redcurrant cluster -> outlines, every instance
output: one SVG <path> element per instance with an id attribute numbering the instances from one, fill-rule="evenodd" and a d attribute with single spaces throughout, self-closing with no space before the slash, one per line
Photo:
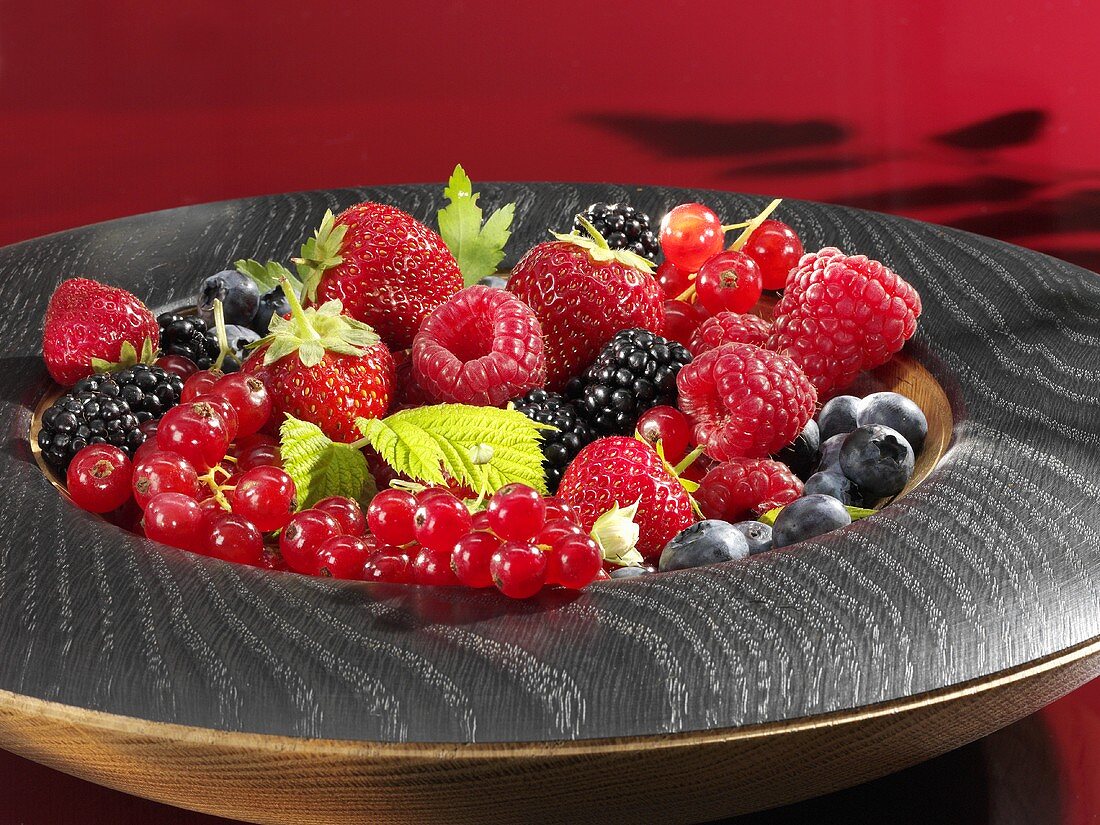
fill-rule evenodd
<path id="1" fill-rule="evenodd" d="M 678 205 L 666 214 L 661 224 L 660 240 L 665 260 L 657 269 L 657 278 L 667 299 L 664 305 L 667 337 L 688 346 L 697 327 L 710 316 L 723 312 L 746 313 L 754 307 L 764 290 L 781 290 L 791 269 L 797 265 L 803 253 L 803 245 L 797 233 L 785 223 L 769 219 L 762 221 L 737 248 L 724 249 L 726 230 L 743 229 L 749 224 L 723 225 L 714 211 L 699 202 Z"/>
<path id="2" fill-rule="evenodd" d="M 606 578 L 600 547 L 580 526 L 580 519 L 571 506 L 554 498 L 545 498 L 525 484 L 508 484 L 493 494 L 486 508 L 472 515 L 466 504 L 447 489 L 430 487 L 415 494 L 403 489 L 388 489 L 377 494 L 366 511 L 370 533 L 384 545 L 366 564 L 366 578 L 377 581 L 441 585 L 463 585 L 473 588 L 495 587 L 512 598 L 528 598 L 550 584 L 579 590 L 598 578 Z"/>

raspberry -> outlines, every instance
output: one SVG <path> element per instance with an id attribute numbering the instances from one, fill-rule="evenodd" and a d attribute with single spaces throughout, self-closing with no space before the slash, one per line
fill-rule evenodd
<path id="1" fill-rule="evenodd" d="M 921 309 L 920 297 L 914 288 L 885 265 L 864 256 L 846 256 L 836 248 L 828 247 L 817 253 L 805 255 L 788 277 L 783 297 L 774 309 L 775 326 L 767 344 L 770 349 L 787 354 L 799 365 L 823 397 L 846 388 L 861 370 L 872 369 L 886 362 L 914 334 Z"/>
<path id="2" fill-rule="evenodd" d="M 695 498 L 706 518 L 724 520 L 732 523 L 755 517 L 771 509 L 788 504 L 802 494 L 803 484 L 786 465 L 773 460 L 740 458 L 720 463 L 707 473 L 695 494 Z"/>
<path id="3" fill-rule="evenodd" d="M 705 320 L 695 331 L 691 338 L 688 349 L 696 356 L 700 355 L 723 344 L 735 342 L 764 347 L 774 327 L 771 323 L 757 316 L 749 314 L 740 314 L 726 311 L 719 313 Z"/>
<path id="4" fill-rule="evenodd" d="M 710 457 L 722 461 L 740 457 L 763 458 L 792 442 L 813 414 L 816 402 L 816 393 L 813 386 L 797 365 L 787 356 L 747 344 L 729 342 L 701 355 L 680 371 L 677 380 L 680 408 L 692 422 L 696 440 Z"/>
<path id="5" fill-rule="evenodd" d="M 496 406 L 546 383 L 546 371 L 542 331 L 534 312 L 511 293 L 485 286 L 474 285 L 458 292 L 430 314 L 413 341 L 413 373 L 420 386 L 437 401 Z"/>

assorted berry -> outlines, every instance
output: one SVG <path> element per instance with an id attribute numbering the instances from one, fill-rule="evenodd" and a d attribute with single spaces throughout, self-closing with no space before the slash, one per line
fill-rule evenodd
<path id="1" fill-rule="evenodd" d="M 42 413 L 36 441 L 43 460 L 64 479 L 73 504 L 172 547 L 262 569 L 368 582 L 494 589 L 512 598 L 742 559 L 836 531 L 907 488 L 929 431 L 918 404 L 899 394 L 842 395 L 859 373 L 885 363 L 914 334 L 922 306 L 916 290 L 885 264 L 829 247 L 808 254 L 793 227 L 771 217 L 778 200 L 749 220 L 728 225 L 704 203 L 672 204 L 655 235 L 648 217 L 627 203 L 593 203 L 574 217 L 573 231 L 532 247 L 509 273 L 496 274 L 515 208 L 508 204 L 485 217 L 460 167 L 449 184 L 437 232 L 396 207 L 367 202 L 326 217 L 295 259 L 297 275 L 281 263 L 243 260 L 200 281 L 193 308 L 154 315 L 132 294 L 79 277 L 62 283 L 47 308 L 42 350 L 49 372 L 66 391 Z M 764 290 L 783 290 L 771 316 L 760 302 Z"/>

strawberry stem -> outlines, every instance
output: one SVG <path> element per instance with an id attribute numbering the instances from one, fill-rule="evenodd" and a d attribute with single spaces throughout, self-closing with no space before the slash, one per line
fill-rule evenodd
<path id="1" fill-rule="evenodd" d="M 582 215 L 578 214 L 576 217 L 577 222 L 588 232 L 590 236 L 599 248 L 606 249 L 610 248 L 606 240 L 596 228 Z"/>
<path id="2" fill-rule="evenodd" d="M 225 359 L 229 352 L 229 347 L 225 325 L 224 314 L 224 308 L 220 299 L 215 299 L 213 303 L 213 310 L 219 346 L 219 354 L 212 367 L 214 370 L 221 370 Z"/>
<path id="3" fill-rule="evenodd" d="M 310 322 L 294 290 L 286 276 L 280 276 L 279 284 L 290 306 L 292 316 L 295 322 L 300 338 L 307 340 L 320 340 L 321 337 Z"/>

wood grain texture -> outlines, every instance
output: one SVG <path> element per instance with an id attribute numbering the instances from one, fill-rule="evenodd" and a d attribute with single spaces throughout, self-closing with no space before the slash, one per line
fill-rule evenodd
<path id="1" fill-rule="evenodd" d="M 599 586 L 577 595 L 555 593 L 518 605 L 487 593 L 337 583 L 239 568 L 135 539 L 63 502 L 39 471 L 27 445 L 31 411 L 49 385 L 39 357 L 40 323 L 49 293 L 64 278 L 82 274 L 127 286 L 157 308 L 185 303 L 200 277 L 239 257 L 286 258 L 324 212 L 366 198 L 395 203 L 428 220 L 441 205 L 439 187 L 410 186 L 274 196 L 185 208 L 88 227 L 0 249 L 0 299 L 4 302 L 0 413 L 8 436 L 1 456 L 7 487 L 0 508 L 0 690 L 80 708 L 209 730 L 384 743 L 564 742 L 684 733 L 782 722 L 889 702 L 1004 672 L 1098 637 L 1100 437 L 1095 356 L 1100 339 L 1100 281 L 1079 268 L 987 239 L 882 215 L 809 203 L 786 201 L 780 211 L 812 248 L 828 244 L 882 259 L 912 280 L 926 306 L 917 336 L 907 350 L 944 387 L 953 418 L 953 442 L 927 480 L 880 515 L 793 549 L 734 564 Z M 654 215 L 685 199 L 704 199 L 731 220 L 757 210 L 767 199 L 733 194 L 566 184 L 485 185 L 482 205 L 519 202 L 509 262 L 591 200 L 625 198 Z"/>

